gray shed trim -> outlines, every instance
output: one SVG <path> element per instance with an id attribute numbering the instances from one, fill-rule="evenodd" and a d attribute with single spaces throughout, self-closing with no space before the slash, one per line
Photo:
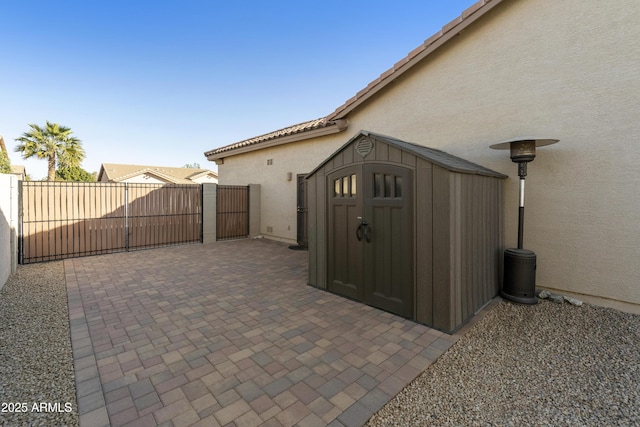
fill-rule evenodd
<path id="1" fill-rule="evenodd" d="M 338 153 L 355 140 L 363 136 L 384 142 L 390 145 L 411 153 L 422 159 L 453 172 L 478 175 L 506 179 L 508 176 L 469 161 L 436 149 L 404 141 L 385 135 L 364 130 L 361 130 L 346 143 L 313 170 L 307 176 L 313 175 L 316 171 L 320 169 Z"/>

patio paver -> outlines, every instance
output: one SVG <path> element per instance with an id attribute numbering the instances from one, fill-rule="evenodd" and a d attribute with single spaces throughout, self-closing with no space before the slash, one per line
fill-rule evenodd
<path id="1" fill-rule="evenodd" d="M 81 426 L 134 425 L 223 425 L 233 422 L 237 425 L 361 425 L 455 342 L 460 335 L 448 335 L 416 323 L 306 285 L 308 252 L 289 250 L 285 244 L 264 240 L 240 240 L 206 245 L 193 245 L 65 260 L 73 352 Z"/>

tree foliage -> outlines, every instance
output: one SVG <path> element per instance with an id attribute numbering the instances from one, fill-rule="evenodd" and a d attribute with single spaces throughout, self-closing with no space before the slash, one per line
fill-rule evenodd
<path id="1" fill-rule="evenodd" d="M 42 128 L 35 124 L 29 124 L 31 131 L 23 133 L 22 137 L 15 139 L 21 143 L 15 148 L 16 152 L 21 152 L 24 160 L 33 157 L 48 160 L 48 170 L 47 181 L 55 181 L 56 166 L 60 169 L 72 167 L 79 167 L 81 162 L 85 158 L 85 153 L 80 140 L 73 136 L 70 128 L 46 121 L 46 126 Z"/>
<path id="2" fill-rule="evenodd" d="M 91 173 L 85 170 L 79 166 L 62 166 L 57 169 L 55 173 L 56 181 L 84 182 L 94 182 L 98 179 L 95 172 Z"/>
<path id="3" fill-rule="evenodd" d="M 191 164 L 186 164 L 182 167 L 184 168 L 187 168 L 200 169 L 200 164 L 195 162 Z"/>
<path id="4" fill-rule="evenodd" d="M 6 152 L 2 150 L 0 150 L 0 173 L 2 173 L 6 174 L 11 173 L 11 163 L 9 158 Z"/>

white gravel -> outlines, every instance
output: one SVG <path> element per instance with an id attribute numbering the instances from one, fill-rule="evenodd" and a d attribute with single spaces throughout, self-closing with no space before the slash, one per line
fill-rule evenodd
<path id="1" fill-rule="evenodd" d="M 62 262 L 54 262 L 19 266 L 15 274 L 11 276 L 0 292 L 0 425 L 57 426 L 63 425 L 78 426 L 77 406 L 70 338 L 66 287 Z"/>
<path id="2" fill-rule="evenodd" d="M 517 305 L 502 301 L 429 368 L 369 420 L 368 426 L 438 425 L 443 426 L 515 426 L 532 425 L 571 426 L 640 425 L 640 316 L 586 304 L 579 307 L 542 300 L 537 306 Z"/>

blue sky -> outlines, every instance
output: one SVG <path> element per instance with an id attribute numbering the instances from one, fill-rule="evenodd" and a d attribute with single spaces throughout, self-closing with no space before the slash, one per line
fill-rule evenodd
<path id="1" fill-rule="evenodd" d="M 102 162 L 176 166 L 196 162 L 205 168 L 216 169 L 203 155 L 205 151 L 330 113 L 476 1 L 472 0 L 440 0 L 390 1 L 366 0 L 313 2 L 304 0 L 241 1 L 167 0 L 0 1 L 0 133 L 4 138 L 13 164 L 23 164 L 34 180 L 46 177 L 46 160 L 24 160 L 14 150 L 16 138 L 29 129 L 28 123 L 44 125 L 47 120 L 69 126 L 83 143 L 87 156 L 82 165 L 89 172 L 98 171 Z"/>

